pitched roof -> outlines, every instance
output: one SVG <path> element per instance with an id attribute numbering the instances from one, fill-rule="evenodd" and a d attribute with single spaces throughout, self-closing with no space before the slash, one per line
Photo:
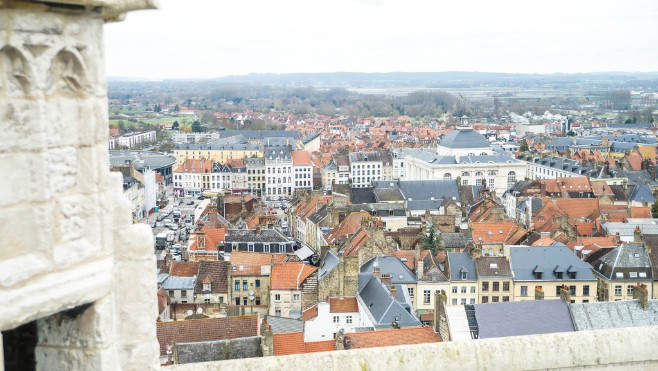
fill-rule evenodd
<path id="1" fill-rule="evenodd" d="M 511 277 L 512 274 L 508 259 L 504 257 L 480 257 L 475 259 L 475 263 L 477 271 L 478 276 L 493 277 Z"/>
<path id="2" fill-rule="evenodd" d="M 288 257 L 284 254 L 273 254 L 267 253 L 247 252 L 233 251 L 230 255 L 231 272 L 233 276 L 269 276 L 271 270 L 270 268 L 272 258 L 275 263 L 285 261 Z"/>
<path id="3" fill-rule="evenodd" d="M 311 158 L 308 151 L 292 151 L 292 159 L 293 165 L 298 166 L 311 166 L 312 164 Z"/>
<path id="4" fill-rule="evenodd" d="M 361 227 L 361 223 L 363 218 L 371 217 L 369 213 L 365 211 L 358 212 L 353 212 L 346 216 L 343 220 L 326 235 L 325 240 L 329 243 L 336 243 L 340 239 L 348 235 L 352 235 L 356 233 Z"/>
<path id="5" fill-rule="evenodd" d="M 244 337 L 255 336 L 259 335 L 259 322 L 258 315 L 242 316 L 219 318 L 212 318 L 164 322 L 159 322 L 156 324 L 157 334 L 157 338 L 160 345 L 160 354 L 166 356 L 167 346 L 172 346 L 174 342 L 197 342 L 240 338 Z"/>
<path id="6" fill-rule="evenodd" d="M 641 326 L 654 326 L 658 325 L 658 300 L 648 300 L 648 308 L 645 310 L 640 307 L 639 300 L 624 300 L 620 301 L 598 302 L 579 304 L 570 304 L 570 310 L 576 330 L 580 331 L 613 328 L 623 328 Z"/>
<path id="7" fill-rule="evenodd" d="M 268 315 L 265 319 L 270 327 L 274 334 L 285 333 L 291 333 L 296 332 L 303 331 L 304 327 L 304 322 L 298 319 L 294 319 L 285 317 L 281 317 Z"/>
<path id="8" fill-rule="evenodd" d="M 569 274 L 563 274 L 562 279 L 566 282 L 588 280 L 595 280 L 590 265 L 582 261 L 566 246 L 526 247 L 510 247 L 510 265 L 513 272 L 515 281 L 553 281 L 557 279 L 555 273 L 559 271 L 564 273 L 571 272 L 576 272 L 576 279 L 569 278 Z M 541 279 L 536 279 L 534 274 L 541 271 Z"/>
<path id="9" fill-rule="evenodd" d="M 192 277 L 197 275 L 198 271 L 199 263 L 197 262 L 192 262 L 172 261 L 169 272 L 170 276 L 183 277 Z"/>
<path id="10" fill-rule="evenodd" d="M 211 288 L 210 293 L 228 293 L 228 272 L 230 264 L 224 261 L 204 261 L 199 261 L 199 268 L 198 275 L 195 287 L 195 294 L 201 294 L 207 292 L 203 290 L 203 283 L 211 283 Z"/>
<path id="11" fill-rule="evenodd" d="M 594 269 L 606 278 L 613 280 L 631 280 L 631 281 L 652 279 L 651 264 L 650 259 L 645 248 L 642 244 L 628 243 L 624 243 L 606 254 L 593 264 Z"/>
<path id="12" fill-rule="evenodd" d="M 299 290 L 303 282 L 312 274 L 317 271 L 318 268 L 301 262 L 283 262 L 281 263 L 275 263 L 272 269 L 271 276 L 271 290 Z"/>
<path id="13" fill-rule="evenodd" d="M 304 342 L 304 336 L 303 332 L 293 332 L 291 333 L 273 334 L 273 351 L 275 356 L 310 353 L 335 350 L 335 344 L 334 340 L 321 341 L 317 342 Z"/>
<path id="14" fill-rule="evenodd" d="M 174 170 L 175 173 L 210 173 L 212 169 L 212 160 L 192 159 L 186 159 L 179 167 Z"/>
<path id="15" fill-rule="evenodd" d="M 317 317 L 318 315 L 318 306 L 317 304 L 302 312 L 302 316 L 301 314 L 300 320 L 304 321 L 308 321 Z"/>
<path id="16" fill-rule="evenodd" d="M 415 270 L 415 251 L 413 250 L 401 250 L 397 251 L 389 252 L 389 255 L 397 257 L 403 263 L 411 270 Z"/>
<path id="17" fill-rule="evenodd" d="M 533 300 L 514 302 L 500 302 L 474 305 L 474 316 L 478 326 L 478 339 L 539 334 L 574 331 L 574 326 L 572 322 L 567 303 L 560 299 L 554 300 Z M 464 306 L 468 316 L 473 314 L 469 312 L 469 306 Z"/>
<path id="18" fill-rule="evenodd" d="M 517 244 L 519 240 L 526 232 L 523 228 L 519 226 L 513 221 L 505 221 L 501 222 L 489 222 L 469 223 L 469 227 L 471 228 L 473 241 L 477 243 L 494 243 Z"/>
<path id="19" fill-rule="evenodd" d="M 344 298 L 329 298 L 330 313 L 351 313 L 358 312 L 358 303 L 356 297 L 346 297 Z"/>
<path id="20" fill-rule="evenodd" d="M 490 148 L 491 144 L 484 136 L 470 128 L 457 128 L 444 136 L 438 144 L 443 147 L 459 149 L 460 148 Z"/>
<path id="21" fill-rule="evenodd" d="M 450 273 L 450 280 L 454 281 L 461 280 L 461 273 L 466 271 L 466 281 L 473 281 L 477 280 L 476 272 L 476 268 L 474 262 L 469 254 L 465 252 L 449 252 L 447 259 L 449 265 Z"/>
<path id="22" fill-rule="evenodd" d="M 345 349 L 354 349 L 401 345 L 429 343 L 442 341 L 439 335 L 430 327 L 412 327 L 407 328 L 384 330 L 370 331 L 349 333 L 345 335 Z"/>

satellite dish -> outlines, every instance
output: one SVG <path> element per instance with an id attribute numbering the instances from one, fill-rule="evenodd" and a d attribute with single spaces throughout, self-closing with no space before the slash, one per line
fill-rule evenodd
<path id="1" fill-rule="evenodd" d="M 197 314 L 202 314 L 203 310 L 204 309 L 200 307 L 198 308 L 197 309 Z"/>
<path id="2" fill-rule="evenodd" d="M 254 296 L 252 295 L 253 296 L 249 296 L 249 300 L 254 300 Z"/>
<path id="3" fill-rule="evenodd" d="M 249 293 L 250 296 L 253 296 L 254 295 L 254 291 L 252 290 L 250 290 Z"/>
<path id="4" fill-rule="evenodd" d="M 193 312 L 192 310 L 188 310 L 187 313 L 188 316 L 190 316 L 194 313 Z"/>

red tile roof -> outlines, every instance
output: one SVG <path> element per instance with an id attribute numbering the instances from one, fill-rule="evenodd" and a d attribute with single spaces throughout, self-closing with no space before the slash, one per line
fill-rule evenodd
<path id="1" fill-rule="evenodd" d="M 415 251 L 413 250 L 401 250 L 397 251 L 394 251 L 389 253 L 389 255 L 394 256 L 401 260 L 410 270 L 415 270 Z M 404 258 L 405 260 L 402 259 Z"/>
<path id="2" fill-rule="evenodd" d="M 631 207 L 631 217 L 634 218 L 652 218 L 651 212 L 651 208 L 649 207 Z"/>
<path id="3" fill-rule="evenodd" d="M 338 298 L 329 298 L 330 309 L 330 313 L 351 313 L 358 312 L 358 305 L 356 297 L 346 297 L 342 299 Z"/>
<path id="4" fill-rule="evenodd" d="M 439 334 L 435 332 L 431 327 L 415 327 L 411 328 L 396 329 L 373 331 L 349 333 L 345 335 L 345 349 L 353 349 L 377 347 L 436 342 L 441 342 Z"/>
<path id="5" fill-rule="evenodd" d="M 303 282 L 312 274 L 317 271 L 318 268 L 301 262 L 285 262 L 283 263 L 276 263 L 272 269 L 271 276 L 271 290 L 299 290 Z"/>
<path id="6" fill-rule="evenodd" d="M 175 173 L 195 173 L 199 174 L 204 173 L 208 173 L 212 171 L 212 160 L 192 159 L 186 159 L 179 167 L 174 170 Z"/>
<path id="7" fill-rule="evenodd" d="M 288 256 L 284 254 L 274 254 L 266 253 L 248 252 L 234 251 L 230 253 L 231 274 L 234 276 L 259 276 L 264 275 L 269 276 L 269 274 L 262 274 L 262 266 L 270 266 L 273 258 L 275 263 L 284 261 Z"/>
<path id="8" fill-rule="evenodd" d="M 259 335 L 259 318 L 257 314 L 250 316 L 241 316 L 221 318 L 212 318 L 164 322 L 158 322 L 156 326 L 157 330 L 157 338 L 160 345 L 160 355 L 166 355 L 167 346 L 171 346 L 175 342 L 197 342 L 240 338 Z"/>
<path id="9" fill-rule="evenodd" d="M 335 344 L 334 340 L 321 341 L 317 342 L 311 342 L 305 343 L 303 332 L 294 332 L 290 333 L 279 333 L 273 335 L 273 351 L 275 356 L 318 352 L 335 350 Z"/>
<path id="10" fill-rule="evenodd" d="M 340 224 L 332 229 L 326 236 L 326 241 L 331 244 L 337 242 L 343 237 L 355 234 L 361 227 L 361 223 L 363 218 L 371 217 L 369 213 L 364 211 L 358 212 L 353 212 L 346 216 Z"/>
<path id="11" fill-rule="evenodd" d="M 311 166 L 312 164 L 311 158 L 309 153 L 306 151 L 292 151 L 292 159 L 293 165 L 298 166 Z"/>
<path id="12" fill-rule="evenodd" d="M 469 225 L 472 231 L 472 238 L 475 243 L 499 243 L 516 244 L 519 238 L 525 234 L 525 230 L 512 221 L 507 221 L 505 222 L 491 222 L 469 223 Z"/>
<path id="13" fill-rule="evenodd" d="M 199 263 L 197 262 L 192 262 L 172 261 L 170 268 L 169 274 L 172 276 L 185 277 L 192 277 L 197 275 L 198 271 Z"/>
<path id="14" fill-rule="evenodd" d="M 302 316 L 299 318 L 303 321 L 308 321 L 312 319 L 317 317 L 318 313 L 318 307 L 319 306 L 315 305 L 302 312 Z"/>

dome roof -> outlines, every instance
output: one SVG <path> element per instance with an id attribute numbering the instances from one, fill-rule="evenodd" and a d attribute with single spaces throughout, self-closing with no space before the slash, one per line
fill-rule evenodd
<path id="1" fill-rule="evenodd" d="M 471 128 L 457 128 L 444 136 L 438 144 L 443 147 L 456 149 L 463 148 L 490 148 L 491 144 L 484 136 L 476 132 Z"/>

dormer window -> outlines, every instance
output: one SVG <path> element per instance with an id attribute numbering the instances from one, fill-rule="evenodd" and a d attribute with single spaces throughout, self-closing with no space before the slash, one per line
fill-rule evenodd
<path id="1" fill-rule="evenodd" d="M 203 291 L 211 291 L 211 283 L 203 283 Z"/>
<path id="2" fill-rule="evenodd" d="M 569 272 L 569 278 L 572 279 L 576 279 L 576 272 Z"/>
<path id="3" fill-rule="evenodd" d="M 563 272 L 556 272 L 555 275 L 556 275 L 556 279 L 562 279 L 563 277 Z"/>

